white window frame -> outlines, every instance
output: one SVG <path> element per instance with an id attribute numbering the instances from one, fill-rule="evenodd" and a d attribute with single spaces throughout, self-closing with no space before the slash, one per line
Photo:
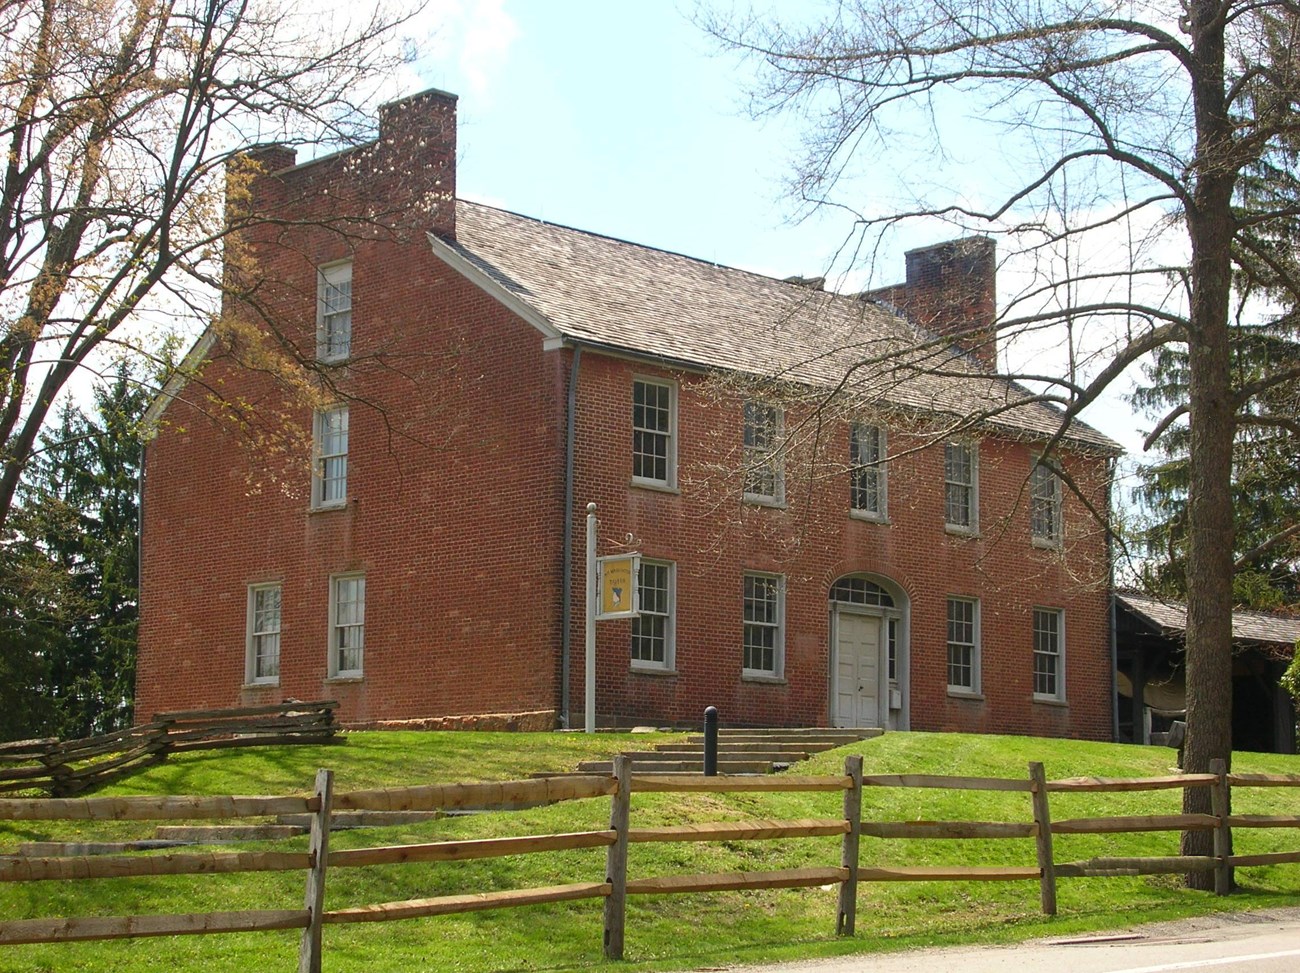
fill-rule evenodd
<path id="1" fill-rule="evenodd" d="M 632 417 L 633 443 L 633 462 L 634 470 L 632 481 L 634 485 L 667 488 L 676 488 L 677 446 L 677 405 L 678 391 L 676 383 L 666 380 L 644 376 L 633 376 L 633 413 Z M 636 391 L 638 385 L 656 388 L 667 391 L 668 430 L 660 430 L 636 424 Z M 638 434 L 665 437 L 665 474 L 663 478 L 640 476 L 635 473 Z"/>
<path id="2" fill-rule="evenodd" d="M 850 513 L 853 517 L 875 521 L 885 521 L 887 517 L 888 474 L 885 459 L 887 452 L 887 434 L 884 426 L 876 423 L 856 422 L 850 426 Z M 875 477 L 876 509 L 857 506 L 858 476 Z M 858 442 L 859 433 L 863 430 L 874 430 L 877 458 L 869 463 L 860 462 Z"/>
<path id="3" fill-rule="evenodd" d="M 312 509 L 332 509 L 345 506 L 348 498 L 348 465 L 350 442 L 350 408 L 345 404 L 315 411 L 313 420 Z M 342 416 L 341 451 L 336 448 L 326 453 L 327 446 L 336 445 L 327 443 L 327 437 L 330 431 L 330 416 Z M 341 496 L 327 496 L 333 483 L 341 483 Z M 334 470 L 342 470 L 338 475 L 331 475 Z"/>
<path id="4" fill-rule="evenodd" d="M 1066 648 L 1066 622 L 1064 609 L 1036 605 L 1031 612 L 1032 651 L 1032 662 L 1031 677 L 1033 681 L 1033 699 L 1042 701 L 1059 702 L 1066 700 L 1065 670 Z M 1054 652 L 1042 652 L 1039 647 L 1039 614 L 1054 617 L 1056 626 L 1055 635 L 1056 644 Z M 1039 661 L 1040 657 L 1054 658 L 1054 670 L 1051 674 L 1055 683 L 1055 691 L 1048 693 L 1038 691 Z"/>
<path id="5" fill-rule="evenodd" d="M 978 532 L 979 518 L 979 454 L 978 443 L 964 440 L 951 440 L 944 443 L 943 497 L 945 529 L 951 532 L 974 534 Z M 961 488 L 968 491 L 968 523 L 962 523 L 950 519 L 949 487 Z M 969 481 L 963 481 L 950 478 L 949 449 L 964 449 L 969 461 Z"/>
<path id="6" fill-rule="evenodd" d="M 784 575 L 753 571 L 744 571 L 742 582 L 742 674 L 744 678 L 778 680 L 784 679 L 785 599 L 786 580 Z M 748 618 L 747 594 L 748 582 L 752 579 L 761 579 L 772 583 L 775 618 L 771 621 L 755 621 Z M 771 669 L 753 668 L 746 665 L 746 651 L 749 645 L 749 632 L 752 627 L 773 631 L 773 664 Z"/>
<path id="7" fill-rule="evenodd" d="M 1062 488 L 1060 476 L 1041 460 L 1036 460 L 1031 472 L 1029 488 L 1030 500 L 1030 522 L 1031 540 L 1034 546 L 1046 548 L 1061 548 L 1063 541 Z M 1047 534 L 1040 530 L 1039 509 L 1044 506 L 1049 506 L 1050 521 Z M 1044 485 L 1050 488 L 1050 494 L 1043 490 Z"/>
<path id="8" fill-rule="evenodd" d="M 365 628 L 366 576 L 362 571 L 331 575 L 330 584 L 328 638 L 328 674 L 330 678 L 350 679 L 362 677 L 364 672 L 365 640 Z M 344 604 L 340 596 L 341 586 L 353 582 L 359 582 L 359 592 L 360 618 L 340 622 L 340 611 Z M 341 636 L 344 629 L 358 632 L 357 645 L 347 645 L 348 650 L 356 649 L 359 664 L 353 667 L 343 668 L 342 661 L 343 643 Z"/>
<path id="9" fill-rule="evenodd" d="M 249 584 L 247 592 L 246 635 L 246 665 L 245 684 L 274 686 L 279 684 L 280 678 L 282 635 L 282 585 L 278 582 Z M 270 592 L 275 592 L 277 596 L 274 629 L 259 629 L 259 597 Z M 259 640 L 275 637 L 275 674 L 258 674 L 259 662 L 263 655 L 258 651 L 262 644 Z"/>
<path id="10" fill-rule="evenodd" d="M 318 268 L 317 313 L 316 318 L 317 360 L 323 363 L 333 363 L 346 361 L 351 358 L 353 334 L 352 319 L 352 261 L 345 261 Z M 330 326 L 333 320 L 341 320 L 346 313 L 346 324 L 336 332 L 344 337 L 337 343 L 342 347 L 332 347 Z M 330 301 L 333 294 L 341 295 L 346 291 L 346 308 L 340 303 L 332 308 Z"/>
<path id="11" fill-rule="evenodd" d="M 784 433 L 784 410 L 777 404 L 760 400 L 745 400 L 742 407 L 744 500 L 771 506 L 780 506 L 784 504 L 784 472 L 780 446 Z M 766 420 L 762 425 L 751 421 L 751 410 L 771 411 L 770 434 L 766 443 L 750 442 L 758 439 L 760 430 L 767 425 Z M 757 477 L 769 472 L 773 484 L 771 493 L 752 491 Z"/>
<path id="12" fill-rule="evenodd" d="M 666 612 L 646 607 L 655 603 L 646 597 L 646 589 L 642 586 L 639 597 L 640 614 L 631 621 L 631 644 L 635 645 L 640 626 L 654 618 L 663 619 L 664 656 L 662 660 L 631 658 L 631 667 L 635 670 L 674 671 L 675 663 L 676 574 L 675 562 L 650 559 L 642 559 L 639 570 L 644 573 L 647 567 L 666 570 Z M 638 586 L 641 586 L 643 574 L 638 576 Z"/>
<path id="13" fill-rule="evenodd" d="M 971 597 L 949 595 L 946 600 L 946 622 L 945 649 L 948 693 L 956 695 L 978 696 L 982 691 L 981 613 L 979 600 Z M 952 636 L 952 607 L 956 603 L 970 606 L 971 642 L 955 641 Z M 969 648 L 970 656 L 971 683 L 969 686 L 952 682 L 953 659 L 952 655 L 954 646 Z"/>

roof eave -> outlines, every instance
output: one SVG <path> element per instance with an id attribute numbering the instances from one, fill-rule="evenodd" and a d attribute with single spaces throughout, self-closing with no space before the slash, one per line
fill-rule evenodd
<path id="1" fill-rule="evenodd" d="M 508 290 L 470 261 L 460 249 L 430 231 L 427 236 L 431 249 L 437 257 L 462 276 L 540 332 L 548 345 L 558 342 L 562 345 L 567 339 L 563 332 L 536 308 Z"/>

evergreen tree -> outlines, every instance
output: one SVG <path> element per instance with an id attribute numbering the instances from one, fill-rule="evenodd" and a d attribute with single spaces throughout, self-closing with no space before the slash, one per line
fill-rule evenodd
<path id="1" fill-rule="evenodd" d="M 113 729 L 130 723 L 136 641 L 139 509 L 138 486 L 141 450 L 136 428 L 150 397 L 128 365 L 120 365 L 110 384 L 96 389 L 88 414 L 66 403 L 55 427 L 45 432 L 21 489 L 4 550 L 4 598 L 0 606 L 0 630 L 7 664 L 14 668 L 8 712 L 0 721 L 0 730 L 10 736 L 48 735 L 78 737 Z"/>

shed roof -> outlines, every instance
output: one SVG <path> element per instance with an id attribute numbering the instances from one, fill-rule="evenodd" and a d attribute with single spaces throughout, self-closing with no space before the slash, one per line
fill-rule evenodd
<path id="1" fill-rule="evenodd" d="M 1233 612 L 1232 634 L 1234 639 L 1292 646 L 1300 639 L 1300 618 L 1259 611 L 1239 609 Z M 1177 601 L 1165 600 L 1134 592 L 1122 591 L 1115 594 L 1117 602 L 1152 626 L 1168 634 L 1185 632 L 1187 624 L 1187 605 Z"/>

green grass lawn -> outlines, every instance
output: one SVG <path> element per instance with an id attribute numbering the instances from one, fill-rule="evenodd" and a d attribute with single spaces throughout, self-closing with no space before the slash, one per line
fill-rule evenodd
<path id="1" fill-rule="evenodd" d="M 969 941 L 996 942 L 1098 930 L 1213 911 L 1300 903 L 1300 865 L 1239 869 L 1240 892 L 1226 899 L 1186 890 L 1175 876 L 1059 880 L 1057 917 L 1040 915 L 1038 882 L 861 884 L 856 938 L 835 938 L 836 888 L 630 898 L 624 967 L 679 969 Z M 580 759 L 673 738 L 567 734 L 415 733 L 351 733 L 345 746 L 255 749 L 182 755 L 104 791 L 108 794 L 280 794 L 309 792 L 317 766 L 334 769 L 336 792 L 381 786 L 520 778 L 539 770 L 572 770 Z M 601 903 L 592 900 L 435 918 L 325 928 L 325 968 L 331 972 L 557 970 L 603 963 Z M 1048 777 L 1164 775 L 1174 763 L 1171 750 L 1011 737 L 893 733 L 816 757 L 798 773 L 841 773 L 846 753 L 863 753 L 867 773 L 923 773 L 1025 777 L 1029 760 L 1043 761 Z M 304 876 L 298 872 L 0 885 L 0 916 L 7 918 L 301 908 Z M 132 971 L 196 969 L 218 973 L 295 969 L 298 933 L 262 933 L 45 946 L 0 947 L 0 971 Z M 327 908 L 441 895 L 602 880 L 604 849 L 454 863 L 331 869 L 327 882 Z M 703 844 L 632 844 L 629 877 L 721 871 L 759 871 L 839 864 L 839 838 Z M 335 833 L 333 848 L 599 829 L 608 824 L 609 801 L 598 799 L 529 810 L 446 818 L 417 825 Z M 837 817 L 841 798 L 839 794 L 633 795 L 632 827 L 730 820 Z M 867 788 L 863 819 L 1028 821 L 1031 817 L 1028 794 Z M 1032 839 L 989 841 L 862 839 L 862 864 L 1035 864 Z M 24 840 L 119 840 L 152 836 L 153 824 L 142 822 L 0 822 L 0 854 Z M 1052 818 L 1177 812 L 1180 791 L 1139 794 L 1052 795 Z M 1133 857 L 1177 854 L 1177 834 L 1155 833 L 1114 837 L 1056 836 L 1058 863 L 1101 855 Z M 1236 813 L 1294 814 L 1300 805 L 1296 790 L 1235 790 Z M 1236 831 L 1238 853 L 1300 848 L 1300 831 Z M 1300 758 L 1240 753 L 1233 766 L 1239 772 L 1300 773 Z M 303 838 L 247 848 L 303 849 Z"/>

